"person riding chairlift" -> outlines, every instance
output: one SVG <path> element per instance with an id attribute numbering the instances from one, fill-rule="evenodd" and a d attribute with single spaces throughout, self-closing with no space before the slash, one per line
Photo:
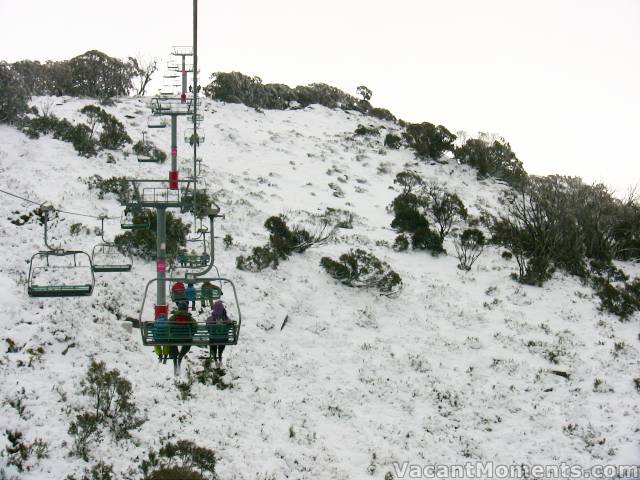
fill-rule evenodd
<path id="1" fill-rule="evenodd" d="M 210 332 L 212 331 L 212 326 L 218 324 L 224 324 L 232 322 L 228 316 L 224 304 L 221 300 L 217 300 L 213 305 L 212 310 L 206 321 Z M 218 363 L 222 363 L 222 355 L 226 345 L 216 345 L 210 344 L 210 356 L 214 358 Z"/>

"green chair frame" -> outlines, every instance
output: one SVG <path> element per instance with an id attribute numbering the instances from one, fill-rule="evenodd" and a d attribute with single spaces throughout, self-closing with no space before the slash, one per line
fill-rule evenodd
<path id="1" fill-rule="evenodd" d="M 169 321 L 159 322 L 142 320 L 144 309 L 150 285 L 158 281 L 157 277 L 149 281 L 146 286 L 138 319 L 140 327 L 142 342 L 144 346 L 167 345 L 188 345 L 205 347 L 211 345 L 237 345 L 242 323 L 242 317 L 236 288 L 231 280 L 220 277 L 199 277 L 193 278 L 171 277 L 164 280 L 168 283 L 180 282 L 199 284 L 207 281 L 213 284 L 225 284 L 231 286 L 235 302 L 237 319 L 230 323 L 208 323 L 204 321 L 195 321 L 188 324 Z M 201 299 L 201 288 L 197 288 L 200 293 Z"/>
<path id="2" fill-rule="evenodd" d="M 116 245 L 112 243 L 105 242 L 105 243 L 98 244 L 93 247 L 91 258 L 93 271 L 96 273 L 117 273 L 130 272 L 132 268 L 133 262 L 131 255 L 126 255 L 119 251 Z M 116 250 L 123 258 L 127 258 L 127 263 L 114 263 L 108 264 L 99 262 L 99 256 L 96 255 L 102 247 Z"/>
<path id="3" fill-rule="evenodd" d="M 95 285 L 95 279 L 91 257 L 85 251 L 50 250 L 37 252 L 31 257 L 28 278 L 27 292 L 30 297 L 68 297 L 91 296 Z M 40 269 L 61 269 L 63 268 L 88 268 L 91 274 L 91 283 L 85 284 L 38 285 L 35 280 L 36 272 Z M 50 257 L 65 257 L 67 256 L 73 256 L 74 265 L 64 266 L 51 266 L 48 261 Z M 77 265 L 77 255 L 85 255 L 90 263 L 88 267 Z M 34 260 L 38 257 L 43 257 L 46 261 L 46 266 L 38 266 L 34 267 Z"/>

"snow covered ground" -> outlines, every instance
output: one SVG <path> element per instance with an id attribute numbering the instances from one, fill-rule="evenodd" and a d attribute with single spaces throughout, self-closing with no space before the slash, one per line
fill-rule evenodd
<path id="1" fill-rule="evenodd" d="M 571 277 L 559 273 L 542 288 L 521 285 L 508 278 L 516 263 L 502 258 L 500 249 L 488 248 L 470 273 L 459 271 L 450 238 L 444 243 L 449 255 L 433 257 L 423 252 L 394 252 L 390 247 L 395 237 L 386 207 L 398 193 L 392 180 L 408 166 L 460 196 L 472 215 L 486 209 L 496 213 L 502 184 L 477 180 L 474 171 L 451 160 L 443 163 L 417 162 L 410 151 L 384 149 L 383 135 L 401 127 L 356 114 L 314 106 L 299 110 L 257 112 L 241 105 L 227 105 L 207 100 L 204 104 L 206 142 L 201 149 L 206 187 L 216 194 L 226 218 L 216 223 L 216 236 L 232 235 L 235 244 L 227 250 L 216 240 L 216 265 L 237 285 L 244 317 L 240 343 L 225 352 L 226 390 L 194 383 L 190 399 L 181 400 L 170 365 L 160 365 L 151 349 L 142 346 L 138 330 L 127 331 L 115 314 L 136 316 L 146 282 L 154 276 L 155 265 L 136 259 L 132 273 L 98 274 L 93 297 L 35 300 L 26 296 L 27 259 L 43 247 L 42 228 L 34 219 L 19 227 L 9 222 L 35 207 L 6 195 L 0 203 L 0 233 L 5 245 L 0 252 L 1 328 L 0 451 L 8 445 L 5 430 L 21 431 L 28 442 L 40 437 L 50 444 L 48 458 L 26 462 L 31 469 L 17 476 L 26 479 L 62 479 L 91 465 L 69 454 L 72 439 L 67 432 L 76 408 L 89 404 L 78 387 L 92 357 L 118 370 L 134 384 L 136 403 L 148 419 L 129 441 L 114 442 L 109 436 L 92 444 L 91 460 L 113 464 L 118 479 L 164 440 L 188 439 L 217 451 L 221 479 L 318 478 L 337 479 L 384 478 L 396 461 L 422 465 L 487 461 L 511 465 L 640 463 L 640 397 L 632 380 L 640 376 L 638 316 L 625 323 L 599 311 L 592 290 Z M 106 153 L 89 159 L 78 157 L 70 144 L 44 137 L 33 141 L 10 126 L 0 126 L 0 188 L 71 211 L 119 217 L 122 210 L 114 198 L 98 199 L 83 181 L 92 175 L 167 179 L 169 165 L 138 164 L 135 155 L 112 151 L 116 163 L 108 163 Z M 273 214 L 321 213 L 327 207 L 342 208 L 357 214 L 353 229 L 341 229 L 333 242 L 294 256 L 276 269 L 253 274 L 235 269 L 235 258 L 269 239 L 262 223 Z M 322 255 L 334 258 L 354 247 L 368 248 L 401 275 L 405 287 L 396 299 L 339 285 L 318 266 Z M 98 220 L 61 214 L 52 224 L 52 243 L 90 251 L 101 240 L 92 232 Z M 134 141 L 141 138 L 149 111 L 144 100 L 131 98 L 105 109 L 123 121 Z M 92 101 L 64 98 L 34 98 L 35 105 L 49 105 L 55 115 L 83 122 L 79 109 Z M 359 123 L 383 127 L 381 137 L 365 138 L 352 134 Z M 169 130 L 151 130 L 148 138 L 169 152 Z M 187 144 L 178 145 L 183 173 L 191 165 Z M 70 225 L 81 221 L 92 233 L 70 236 Z M 106 239 L 120 233 L 118 221 L 106 222 Z M 198 369 L 198 352 L 192 352 L 182 369 Z M 23 396 L 24 412 L 11 406 Z M 622 267 L 634 273 L 639 269 L 629 264 Z M 9 479 L 16 468 L 5 467 Z M 551 371 L 567 372 L 568 379 Z"/>

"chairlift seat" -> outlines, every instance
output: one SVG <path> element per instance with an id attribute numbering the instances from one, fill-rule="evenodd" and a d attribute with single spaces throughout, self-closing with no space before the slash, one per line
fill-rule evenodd
<path id="1" fill-rule="evenodd" d="M 237 344 L 239 330 L 237 322 L 214 324 L 203 322 L 195 322 L 187 324 L 170 321 L 166 322 L 142 322 L 141 327 L 143 345 L 147 346 L 164 345 L 189 345 L 205 347 L 211 345 L 233 345 Z"/>
<path id="2" fill-rule="evenodd" d="M 191 296 L 190 300 L 194 300 L 198 301 L 205 300 L 219 300 L 223 294 L 222 289 L 215 285 L 210 286 L 212 287 L 206 288 L 205 286 L 205 291 L 203 293 L 202 288 L 198 288 L 194 287 L 195 292 L 195 296 Z M 171 291 L 171 297 L 172 301 L 188 301 L 186 290 Z"/>
<path id="3" fill-rule="evenodd" d="M 94 265 L 92 270 L 96 273 L 111 273 L 126 272 L 130 272 L 133 266 L 129 265 Z"/>
<path id="4" fill-rule="evenodd" d="M 60 285 L 38 286 L 36 285 L 28 287 L 28 295 L 32 297 L 63 297 L 86 296 L 92 295 L 93 285 L 89 284 L 83 285 Z"/>
<path id="5" fill-rule="evenodd" d="M 27 285 L 27 292 L 30 297 L 64 297 L 87 296 L 91 296 L 95 285 L 95 279 L 91 257 L 88 253 L 81 251 L 51 250 L 37 252 L 31 257 Z M 53 272 L 60 271 L 65 272 L 63 278 L 70 279 L 70 273 L 66 273 L 74 270 L 86 270 L 90 275 L 91 283 L 68 283 L 66 284 L 58 280 L 48 284 L 40 283 L 39 277 L 39 272 Z M 54 258 L 73 257 L 73 264 L 63 265 L 52 265 L 49 258 Z M 83 258 L 86 257 L 87 264 L 78 264 L 78 256 Z M 40 264 L 36 262 L 36 258 L 40 259 Z"/>

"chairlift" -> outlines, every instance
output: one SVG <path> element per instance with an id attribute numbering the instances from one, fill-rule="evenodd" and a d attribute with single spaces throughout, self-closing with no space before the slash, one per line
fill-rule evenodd
<path id="1" fill-rule="evenodd" d="M 200 129 L 195 129 L 195 133 L 193 128 L 185 130 L 184 135 L 185 142 L 192 146 L 195 144 L 199 146 L 200 145 L 205 142 L 205 135 L 204 131 Z"/>
<path id="2" fill-rule="evenodd" d="M 145 305 L 150 285 L 158 280 L 154 278 L 147 283 L 139 315 L 139 322 L 143 345 L 148 346 L 162 345 L 177 346 L 191 346 L 208 347 L 212 345 L 236 345 L 238 341 L 242 320 L 238 298 L 235 286 L 231 280 L 219 277 L 202 277 L 192 278 L 172 277 L 164 280 L 171 283 L 180 282 L 193 284 L 196 291 L 196 301 L 213 302 L 221 297 L 223 289 L 217 285 L 230 286 L 233 293 L 232 303 L 234 314 L 230 315 L 228 322 L 212 321 L 208 316 L 208 312 L 196 313 L 191 322 L 186 322 L 168 320 L 166 316 L 160 315 L 152 321 L 143 319 Z M 186 302 L 186 295 L 184 299 L 177 297 L 176 301 L 181 303 Z M 203 285 L 206 281 L 211 285 L 204 286 L 205 290 L 203 294 Z M 227 303 L 227 312 L 232 309 Z"/>
<path id="3" fill-rule="evenodd" d="M 147 127 L 151 129 L 165 128 L 168 127 L 168 123 L 166 119 L 164 117 L 160 117 L 152 116 L 148 121 Z"/>
<path id="4" fill-rule="evenodd" d="M 151 144 L 146 140 L 146 132 L 142 132 L 142 151 L 137 154 L 137 159 L 139 163 L 160 163 L 160 158 L 150 155 L 151 148 Z"/>
<path id="5" fill-rule="evenodd" d="M 107 242 L 104 237 L 104 224 L 105 216 L 101 216 L 101 237 L 104 242 L 93 247 L 91 259 L 94 273 L 103 273 L 130 272 L 133 264 L 131 256 L 123 254 L 113 242 Z"/>
<path id="6" fill-rule="evenodd" d="M 42 205 L 44 216 L 44 242 L 48 250 L 35 253 L 31 258 L 28 276 L 27 292 L 30 297 L 65 297 L 88 296 L 92 294 L 95 284 L 91 258 L 87 252 L 76 250 L 67 250 L 51 247 L 48 243 L 48 228 L 49 212 L 54 209 L 49 205 Z"/>
<path id="7" fill-rule="evenodd" d="M 148 216 L 144 211 L 134 212 L 125 209 L 121 216 L 121 228 L 127 230 L 147 230 L 150 228 L 150 224 Z"/>

